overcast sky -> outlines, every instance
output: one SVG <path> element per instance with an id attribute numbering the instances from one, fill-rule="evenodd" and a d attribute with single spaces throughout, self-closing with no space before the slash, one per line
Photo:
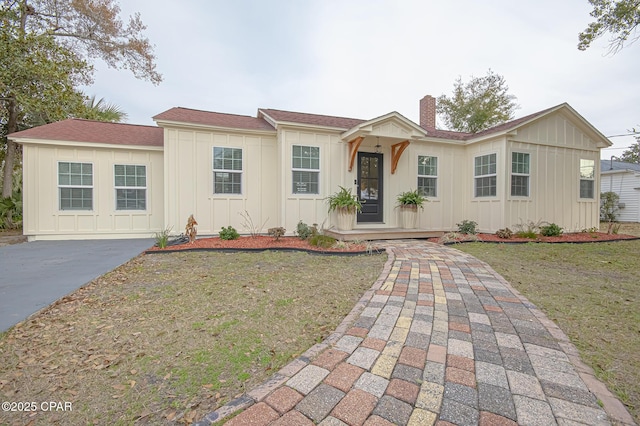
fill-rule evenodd
<path id="1" fill-rule="evenodd" d="M 119 106 L 129 115 L 129 123 L 154 124 L 151 117 L 174 106 L 254 116 L 260 107 L 368 119 L 395 111 L 418 123 L 419 100 L 425 95 L 451 94 L 457 76 L 464 80 L 485 75 L 489 69 L 504 76 L 520 107 L 515 116 L 520 117 L 566 101 L 606 136 L 619 135 L 640 124 L 640 41 L 613 55 L 607 55 L 607 38 L 601 39 L 585 52 L 577 50 L 578 35 L 591 21 L 588 0 L 406 0 L 232 0 L 122 0 L 121 6 L 124 17 L 139 12 L 147 28 L 145 33 L 155 46 L 158 70 L 165 80 L 158 86 L 136 79 L 127 70 L 114 70 L 96 62 L 95 83 L 85 91 Z M 610 138 L 615 148 L 602 151 L 602 158 L 618 155 L 636 139 L 630 136 Z"/>

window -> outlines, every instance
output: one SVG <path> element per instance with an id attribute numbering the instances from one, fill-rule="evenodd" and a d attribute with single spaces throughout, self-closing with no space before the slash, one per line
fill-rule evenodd
<path id="1" fill-rule="evenodd" d="M 93 172 L 91 163 L 58 162 L 59 210 L 93 210 Z"/>
<path id="2" fill-rule="evenodd" d="M 496 160 L 496 154 L 482 155 L 484 156 L 475 157 L 475 165 L 474 169 L 475 183 L 475 197 L 479 197 L 496 196 L 497 192 Z"/>
<path id="3" fill-rule="evenodd" d="M 292 150 L 292 194 L 319 194 L 319 180 L 320 160 L 319 147 L 303 146 L 293 145 Z"/>
<path id="4" fill-rule="evenodd" d="M 517 152 L 512 152 L 512 163 L 511 186 L 511 196 L 529 197 L 529 185 L 530 163 L 530 154 Z"/>
<path id="5" fill-rule="evenodd" d="M 146 166 L 136 165 L 114 165 L 114 182 L 116 194 L 116 210 L 146 210 Z"/>
<path id="6" fill-rule="evenodd" d="M 595 160 L 580 159 L 580 198 L 594 199 L 595 171 Z"/>
<path id="7" fill-rule="evenodd" d="M 418 177 L 417 188 L 421 195 L 428 197 L 437 197 L 437 157 L 427 156 L 418 156 Z"/>
<path id="8" fill-rule="evenodd" d="M 213 180 L 214 194 L 242 194 L 242 177 L 243 163 L 242 156 L 243 154 L 242 149 L 236 148 L 213 147 L 213 170 L 214 178 Z"/>

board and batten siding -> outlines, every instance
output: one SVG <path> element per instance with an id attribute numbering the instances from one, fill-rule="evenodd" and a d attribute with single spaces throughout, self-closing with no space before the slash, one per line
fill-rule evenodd
<path id="1" fill-rule="evenodd" d="M 599 226 L 599 204 L 600 152 L 594 140 L 578 125 L 559 113 L 537 121 L 531 125 L 518 129 L 517 135 L 509 137 L 507 144 L 507 151 L 504 159 L 506 199 L 504 225 L 513 229 L 519 224 L 544 222 L 557 224 L 567 232 L 575 232 Z M 513 152 L 530 153 L 530 197 L 512 197 L 510 192 L 511 178 L 511 160 Z M 580 159 L 593 160 L 595 166 L 594 199 L 580 199 Z"/>
<path id="2" fill-rule="evenodd" d="M 31 240 L 143 238 L 150 238 L 163 227 L 163 154 L 161 148 L 139 148 L 128 146 L 109 148 L 97 148 L 80 144 L 76 146 L 67 146 L 55 145 L 55 141 L 50 141 L 46 144 L 23 143 L 23 156 L 24 170 L 31 170 L 23 175 L 23 233 Z M 93 209 L 89 211 L 77 210 L 60 210 L 58 182 L 58 162 L 74 162 L 91 163 L 93 171 Z M 146 210 L 116 210 L 114 175 L 114 164 L 137 165 L 146 165 L 146 178 L 147 187 Z"/>
<path id="3" fill-rule="evenodd" d="M 271 135 L 247 132 L 229 132 L 214 130 L 197 130 L 185 128 L 165 128 L 164 133 L 165 140 L 164 147 L 165 168 L 169 171 L 165 176 L 164 187 L 166 200 L 165 207 L 166 226 L 172 229 L 173 234 L 183 233 L 189 216 L 193 214 L 198 223 L 198 235 L 217 235 L 222 227 L 232 226 L 240 233 L 247 233 L 251 231 L 245 224 L 242 214 L 247 212 L 256 227 L 263 226 L 263 231 L 271 227 L 279 226 L 279 205 L 280 189 L 277 183 L 281 178 L 275 132 Z M 243 153 L 242 164 L 242 194 L 214 194 L 213 177 L 213 147 L 241 148 Z"/>
<path id="4" fill-rule="evenodd" d="M 330 227 L 330 222 L 326 197 L 337 191 L 339 185 L 345 186 L 344 180 L 347 173 L 345 159 L 347 155 L 345 143 L 340 142 L 339 133 L 334 131 L 310 130 L 301 130 L 284 127 L 279 130 L 279 156 L 283 177 L 280 181 L 280 190 L 283 195 L 281 211 L 282 215 L 279 226 L 283 226 L 290 233 L 294 231 L 300 220 L 309 225 L 315 224 L 319 226 Z M 305 146 L 318 147 L 320 158 L 319 183 L 319 194 L 294 193 L 293 188 L 292 158 L 293 146 Z"/>

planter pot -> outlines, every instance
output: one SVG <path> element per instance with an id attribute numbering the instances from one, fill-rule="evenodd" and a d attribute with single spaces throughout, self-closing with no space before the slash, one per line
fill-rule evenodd
<path id="1" fill-rule="evenodd" d="M 355 209 L 351 210 L 345 209 L 336 209 L 337 222 L 337 226 L 338 230 L 352 230 L 354 227 L 355 218 L 356 214 Z"/>
<path id="2" fill-rule="evenodd" d="M 404 205 L 400 207 L 400 218 L 401 228 L 406 229 L 412 229 L 416 227 L 417 220 L 418 214 L 418 207 L 415 205 Z"/>

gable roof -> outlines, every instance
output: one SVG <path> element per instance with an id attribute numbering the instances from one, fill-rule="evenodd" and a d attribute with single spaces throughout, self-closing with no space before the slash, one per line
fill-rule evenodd
<path id="1" fill-rule="evenodd" d="M 266 116 L 276 122 L 303 124 L 326 127 L 337 128 L 346 130 L 366 121 L 367 120 L 332 116 L 286 111 L 274 109 L 264 109 L 260 108 L 258 111 L 258 117 Z"/>
<path id="2" fill-rule="evenodd" d="M 274 131 L 275 129 L 267 121 L 260 117 L 253 117 L 247 116 L 205 111 L 185 108 L 181 107 L 175 107 L 174 107 L 151 118 L 157 122 L 162 121 L 177 122 L 199 124 L 217 127 L 252 130 L 257 130 Z"/>
<path id="3" fill-rule="evenodd" d="M 604 172 L 616 172 L 625 171 L 636 172 L 636 173 L 640 172 L 640 164 L 634 163 L 625 162 L 613 160 L 601 160 L 601 170 L 604 174 Z"/>
<path id="4" fill-rule="evenodd" d="M 60 141 L 83 142 L 125 145 L 158 146 L 163 146 L 163 129 L 155 126 L 148 126 L 87 120 L 74 118 L 43 125 L 8 135 L 8 137 L 20 143 L 27 139 L 53 140 Z"/>

